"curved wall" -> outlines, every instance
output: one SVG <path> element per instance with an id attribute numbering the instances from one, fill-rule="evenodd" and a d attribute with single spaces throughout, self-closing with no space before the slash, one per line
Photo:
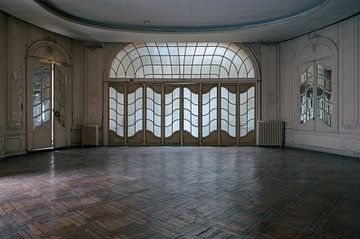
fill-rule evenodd
<path id="1" fill-rule="evenodd" d="M 360 57 L 360 16 L 357 15 L 342 22 L 292 40 L 280 43 L 280 99 L 281 119 L 285 121 L 287 126 L 286 135 L 286 145 L 292 147 L 302 148 L 351 156 L 360 157 L 360 78 L 359 80 Z M 334 86 L 333 91 L 335 95 L 333 104 L 335 108 L 334 115 L 334 126 L 332 130 L 326 130 L 319 128 L 306 128 L 299 127 L 299 121 L 297 111 L 300 109 L 296 103 L 299 96 L 298 90 L 300 77 L 298 69 L 298 63 L 301 56 L 297 53 L 307 51 L 321 59 L 321 52 L 316 51 L 319 46 L 315 39 L 325 39 L 324 46 L 335 49 L 334 61 L 338 62 L 334 66 L 333 72 Z"/>

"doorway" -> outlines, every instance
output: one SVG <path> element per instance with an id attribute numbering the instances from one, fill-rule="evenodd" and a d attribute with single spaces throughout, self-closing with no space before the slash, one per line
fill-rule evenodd
<path id="1" fill-rule="evenodd" d="M 255 83 L 214 83 L 162 82 L 111 82 L 108 88 L 108 104 L 107 115 L 109 127 L 108 136 L 108 145 L 250 145 L 255 143 Z"/>
<path id="2" fill-rule="evenodd" d="M 28 143 L 28 151 L 32 151 L 46 149 L 61 148 L 67 146 L 66 139 L 66 104 L 65 100 L 66 94 L 66 82 L 67 68 L 59 63 L 42 59 L 32 58 L 28 60 L 27 79 L 27 115 Z"/>

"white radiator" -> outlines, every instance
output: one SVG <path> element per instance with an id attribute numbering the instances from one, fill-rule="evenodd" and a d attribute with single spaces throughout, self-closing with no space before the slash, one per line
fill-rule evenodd
<path id="1" fill-rule="evenodd" d="M 257 124 L 257 145 L 260 146 L 283 146 L 284 141 L 285 129 L 285 122 L 281 121 L 258 121 Z"/>

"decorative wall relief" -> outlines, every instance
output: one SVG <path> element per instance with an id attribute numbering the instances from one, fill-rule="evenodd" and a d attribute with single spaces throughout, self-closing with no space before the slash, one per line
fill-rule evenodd
<path id="1" fill-rule="evenodd" d="M 267 101 L 262 104 L 263 110 L 267 114 L 263 114 L 264 120 L 276 120 L 280 117 L 278 110 L 278 81 L 277 83 L 278 77 L 278 48 L 276 44 L 268 44 L 261 47 L 261 64 L 263 68 L 262 74 L 264 79 L 262 82 L 262 98 Z"/>
<path id="2" fill-rule="evenodd" d="M 18 131 L 24 130 L 24 122 L 25 118 L 23 112 L 24 103 L 25 99 L 24 87 L 25 81 L 24 67 L 25 51 L 25 42 L 26 38 L 25 23 L 17 19 L 10 18 L 8 22 L 7 28 L 6 57 L 7 66 L 6 83 L 6 124 L 7 134 L 18 134 Z"/>
<path id="3" fill-rule="evenodd" d="M 96 124 L 100 125 L 102 116 L 101 104 L 102 86 L 103 68 L 102 56 L 103 50 L 101 45 L 89 43 L 85 43 L 85 82 L 84 80 L 85 95 L 84 101 L 85 107 L 85 124 Z"/>
<path id="4" fill-rule="evenodd" d="M 72 130 L 80 130 L 81 126 L 83 122 L 83 101 L 84 97 L 83 72 L 83 54 L 82 43 L 75 41 L 72 42 L 73 46 L 72 59 L 73 60 L 72 65 L 73 70 L 72 73 L 72 85 L 71 83 L 72 91 L 72 118 L 73 122 L 72 126 Z M 81 140 L 80 139 L 76 139 L 75 143 Z"/>
<path id="5" fill-rule="evenodd" d="M 344 137 L 343 140 L 343 146 L 346 150 L 355 151 L 359 151 L 360 153 L 360 140 L 359 138 L 351 137 Z"/>
<path id="6" fill-rule="evenodd" d="M 23 148 L 22 139 L 21 137 L 15 137 L 11 138 L 6 138 L 4 144 L 5 153 L 13 153 L 20 152 L 24 150 Z"/>
<path id="7" fill-rule="evenodd" d="M 267 104 L 271 106 L 275 105 L 275 95 L 271 94 L 272 95 L 268 95 L 267 100 Z"/>
<path id="8" fill-rule="evenodd" d="M 23 116 L 24 101 L 23 103 L 24 96 L 23 89 L 23 84 L 24 80 L 22 70 L 22 65 L 19 69 L 12 72 L 7 93 L 8 94 L 7 111 L 8 115 L 7 124 L 7 129 L 10 131 L 16 131 L 23 130 L 24 127 Z"/>
<path id="9" fill-rule="evenodd" d="M 89 119 L 89 124 L 96 124 L 97 122 L 96 118 L 97 100 L 97 94 L 90 94 L 88 95 L 89 103 L 89 114 L 90 112 Z"/>

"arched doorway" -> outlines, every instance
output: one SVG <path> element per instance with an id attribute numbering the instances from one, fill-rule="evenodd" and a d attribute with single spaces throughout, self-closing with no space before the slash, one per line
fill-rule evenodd
<path id="1" fill-rule="evenodd" d="M 67 97 L 68 78 L 70 66 L 70 58 L 64 49 L 54 42 L 48 41 L 39 41 L 32 44 L 29 49 L 26 56 L 27 112 L 27 149 L 30 151 L 42 149 L 66 147 L 70 145 L 70 132 L 71 126 L 69 108 L 69 100 L 72 97 Z"/>
<path id="2" fill-rule="evenodd" d="M 188 43 L 132 43 L 119 50 L 111 61 L 107 70 L 107 78 L 105 83 L 104 142 L 110 145 L 231 145 L 254 144 L 256 131 L 255 127 L 256 117 L 256 84 L 258 77 L 258 69 L 253 57 L 245 46 L 232 43 Z"/>

